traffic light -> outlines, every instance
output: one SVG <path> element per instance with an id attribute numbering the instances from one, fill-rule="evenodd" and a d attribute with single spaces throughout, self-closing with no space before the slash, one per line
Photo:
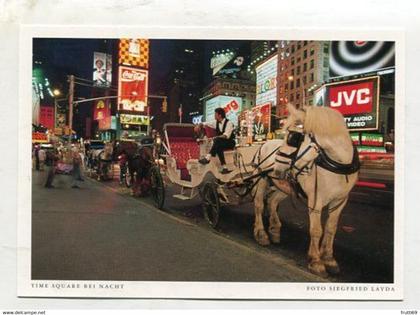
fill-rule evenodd
<path id="1" fill-rule="evenodd" d="M 166 113 L 167 111 L 167 100 L 168 99 L 164 98 L 162 104 L 162 112 Z"/>

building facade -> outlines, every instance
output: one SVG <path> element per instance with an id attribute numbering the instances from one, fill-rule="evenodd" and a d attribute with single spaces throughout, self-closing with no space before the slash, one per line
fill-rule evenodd
<path id="1" fill-rule="evenodd" d="M 325 41 L 285 41 L 283 40 L 278 43 L 278 57 L 279 55 L 277 88 L 278 98 L 277 115 L 281 117 L 285 115 L 285 104 L 290 103 L 299 108 L 304 104 L 309 105 L 313 105 L 313 98 L 314 90 L 329 78 L 329 42 Z"/>

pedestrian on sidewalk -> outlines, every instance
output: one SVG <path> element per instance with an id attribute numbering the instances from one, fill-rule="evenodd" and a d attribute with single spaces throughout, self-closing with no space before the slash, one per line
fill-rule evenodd
<path id="1" fill-rule="evenodd" d="M 72 188 L 80 188 L 78 185 L 77 180 L 78 182 L 81 178 L 81 173 L 80 169 L 82 161 L 81 162 L 81 157 L 77 148 L 78 147 L 74 147 L 72 150 L 72 166 L 73 164 L 72 175 L 73 180 L 72 183 Z"/>
<path id="2" fill-rule="evenodd" d="M 53 150 L 49 150 L 46 152 L 46 156 L 45 163 L 47 171 L 47 179 L 45 184 L 45 188 L 54 188 L 53 183 L 55 172 L 55 170 L 56 164 L 58 160 L 58 155 L 56 151 L 55 153 L 55 149 Z"/>
<path id="3" fill-rule="evenodd" d="M 125 179 L 127 168 L 127 155 L 124 149 L 121 154 L 118 158 L 119 158 L 120 176 L 120 182 L 119 180 L 120 185 L 122 185 Z"/>
<path id="4" fill-rule="evenodd" d="M 46 154 L 45 150 L 41 147 L 38 152 L 39 168 L 40 171 L 44 171 L 44 167 L 46 158 Z"/>
<path id="5" fill-rule="evenodd" d="M 39 146 L 37 145 L 35 145 L 34 150 L 35 164 L 35 168 L 38 172 L 40 168 L 39 167 L 39 156 L 38 154 L 39 150 Z"/>

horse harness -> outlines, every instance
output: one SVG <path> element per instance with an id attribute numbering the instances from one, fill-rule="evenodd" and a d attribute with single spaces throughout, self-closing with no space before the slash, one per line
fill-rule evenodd
<path id="1" fill-rule="evenodd" d="M 316 140 L 314 134 L 309 134 L 310 142 L 307 148 L 305 148 L 299 155 L 299 152 L 306 135 L 304 133 L 296 131 L 289 131 L 286 144 L 297 149 L 289 154 L 279 151 L 278 151 L 276 155 L 290 160 L 289 162 L 276 158 L 276 162 L 289 165 L 286 175 L 286 178 L 298 197 L 300 196 L 307 198 L 305 193 L 298 181 L 298 176 L 300 175 L 309 173 L 312 169 L 314 165 L 320 167 L 336 174 L 346 175 L 346 180 L 348 180 L 348 175 L 355 173 L 360 170 L 360 162 L 357 148 L 353 145 L 353 155 L 352 162 L 348 164 L 345 164 L 335 161 L 329 157 L 325 151 Z M 296 163 L 303 158 L 303 157 L 312 150 L 315 150 L 317 154 L 316 158 L 309 161 L 300 167 L 296 166 Z"/>

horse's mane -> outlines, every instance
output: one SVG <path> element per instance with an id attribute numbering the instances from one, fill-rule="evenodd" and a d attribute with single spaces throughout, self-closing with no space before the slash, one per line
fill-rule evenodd
<path id="1" fill-rule="evenodd" d="M 291 125 L 301 123 L 305 133 L 314 135 L 318 143 L 320 143 L 324 149 L 333 155 L 339 154 L 338 160 L 342 162 L 352 157 L 353 148 L 352 143 L 344 118 L 341 113 L 328 107 L 323 107 L 309 106 L 305 107 L 305 111 L 297 110 L 294 106 L 289 104 L 287 107 L 290 113 L 289 118 L 286 123 L 285 128 L 287 128 Z"/>
<path id="2" fill-rule="evenodd" d="M 315 136 L 324 137 L 332 137 L 332 138 L 345 136 L 348 139 L 349 135 L 346 124 L 342 115 L 342 114 L 335 110 L 328 107 L 312 107 L 307 107 L 306 112 L 304 124 L 303 124 L 305 132 L 314 134 Z"/>

